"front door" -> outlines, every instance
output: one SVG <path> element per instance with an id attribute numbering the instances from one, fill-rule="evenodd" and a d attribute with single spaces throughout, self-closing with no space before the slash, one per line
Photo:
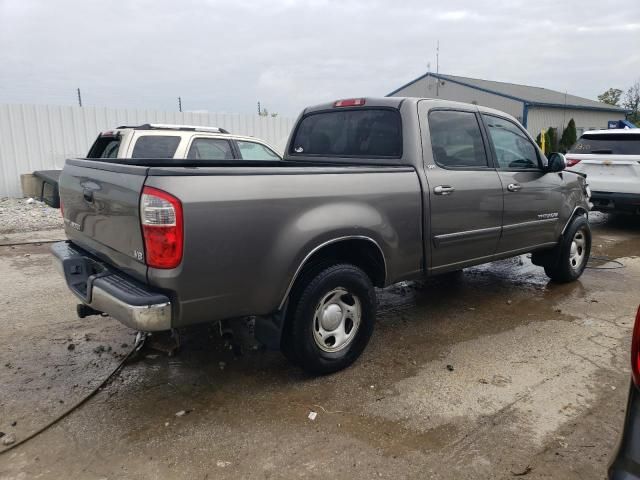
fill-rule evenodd
<path id="1" fill-rule="evenodd" d="M 480 126 L 479 114 L 471 110 L 431 109 L 427 116 L 429 138 L 425 138 L 424 145 L 431 145 L 431 151 L 425 149 L 424 156 L 429 192 L 430 233 L 425 250 L 431 254 L 427 262 L 433 273 L 461 268 L 466 265 L 477 263 L 495 253 L 501 229 L 503 202 L 502 186 L 498 174 L 490 163 Z"/>
<path id="2" fill-rule="evenodd" d="M 524 251 L 530 248 L 558 241 L 557 240 L 559 210 L 562 205 L 563 180 L 560 174 L 544 171 L 539 152 L 529 137 L 521 127 L 508 119 L 492 115 L 484 114 L 482 116 L 490 141 L 495 162 L 503 186 L 504 198 L 504 211 L 502 235 L 498 244 L 498 253 Z"/>

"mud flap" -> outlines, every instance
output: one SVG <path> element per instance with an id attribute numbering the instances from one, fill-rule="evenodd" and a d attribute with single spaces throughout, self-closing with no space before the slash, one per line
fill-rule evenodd
<path id="1" fill-rule="evenodd" d="M 262 316 L 256 317 L 254 334 L 256 339 L 268 349 L 271 350 L 280 350 L 282 335 L 288 304 L 288 299 L 283 308 L 274 314 L 269 316 Z"/>
<path id="2" fill-rule="evenodd" d="M 558 265 L 560 260 L 560 248 L 554 246 L 553 248 L 546 250 L 537 251 L 532 253 L 531 262 L 535 265 L 543 267 L 553 267 Z"/>

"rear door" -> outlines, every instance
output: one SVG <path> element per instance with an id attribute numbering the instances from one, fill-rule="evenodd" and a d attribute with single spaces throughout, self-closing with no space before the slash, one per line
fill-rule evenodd
<path id="1" fill-rule="evenodd" d="M 503 188 L 504 200 L 504 211 L 502 233 L 498 246 L 498 253 L 514 252 L 557 241 L 557 224 L 562 204 L 563 179 L 560 173 L 548 173 L 544 171 L 541 157 L 538 150 L 523 128 L 509 119 L 492 115 L 482 114 L 484 123 L 490 143 L 492 153 Z"/>
<path id="2" fill-rule="evenodd" d="M 427 119 L 428 129 L 423 129 L 423 135 L 428 131 L 429 138 L 425 138 L 424 145 L 432 147 L 423 149 L 429 188 L 431 234 L 425 251 L 431 252 L 431 269 L 435 272 L 458 268 L 489 257 L 495 253 L 501 229 L 503 204 L 502 186 L 498 174 L 490 162 L 480 125 L 480 120 L 477 112 L 470 110 L 431 109 L 428 113 L 421 108 L 421 122 Z"/>
<path id="3" fill-rule="evenodd" d="M 67 160 L 59 181 L 60 198 L 62 202 L 66 236 L 74 243 L 133 276 L 144 281 L 146 276 L 146 266 L 144 262 L 144 247 L 139 215 L 139 200 L 146 177 L 147 168 L 88 160 Z"/>

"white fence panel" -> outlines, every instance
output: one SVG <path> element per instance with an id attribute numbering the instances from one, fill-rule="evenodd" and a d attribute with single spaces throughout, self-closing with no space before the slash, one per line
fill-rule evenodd
<path id="1" fill-rule="evenodd" d="M 38 170 L 61 169 L 66 158 L 84 156 L 100 131 L 114 128 L 121 125 L 137 125 L 147 123 L 162 123 L 213 126 L 225 128 L 235 134 L 254 136 L 263 139 L 282 151 L 294 123 L 294 118 L 272 117 L 260 117 L 256 115 L 159 111 L 149 110 L 117 109 L 111 108 L 40 105 L 0 104 L 0 197 L 12 196 L 21 197 L 20 175 Z"/>

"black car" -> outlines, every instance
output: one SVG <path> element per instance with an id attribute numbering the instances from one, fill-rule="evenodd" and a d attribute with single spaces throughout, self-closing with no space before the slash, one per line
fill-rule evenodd
<path id="1" fill-rule="evenodd" d="M 610 480 L 640 480 L 640 309 L 639 307 L 636 317 L 632 341 L 632 383 L 630 388 L 623 432 L 617 451 L 608 471 Z"/>

